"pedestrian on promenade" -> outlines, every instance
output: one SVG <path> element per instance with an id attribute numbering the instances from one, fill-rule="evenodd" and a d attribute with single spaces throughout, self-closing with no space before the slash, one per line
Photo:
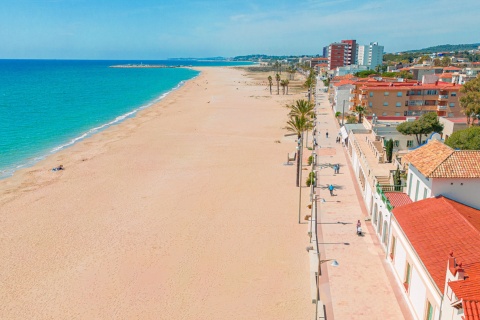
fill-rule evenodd
<path id="1" fill-rule="evenodd" d="M 340 166 L 339 164 L 336 164 L 336 172 L 334 173 L 339 174 L 339 170 Z"/>
<path id="2" fill-rule="evenodd" d="M 326 131 L 326 138 L 328 138 L 328 131 Z"/>
<path id="3" fill-rule="evenodd" d="M 358 220 L 356 228 L 357 231 L 357 235 L 362 235 L 362 231 L 361 224 L 360 220 Z"/>
<path id="4" fill-rule="evenodd" d="M 333 196 L 334 194 L 333 193 L 334 187 L 331 183 L 328 188 L 330 192 L 330 195 Z"/>

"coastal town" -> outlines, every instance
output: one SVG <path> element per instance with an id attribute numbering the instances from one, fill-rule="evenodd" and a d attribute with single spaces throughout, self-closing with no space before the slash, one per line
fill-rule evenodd
<path id="1" fill-rule="evenodd" d="M 384 48 L 376 42 L 359 46 L 355 40 L 343 40 L 323 48 L 323 57 L 307 57 L 259 62 L 264 67 L 271 66 L 278 86 L 288 86 L 297 71 L 304 80 L 305 98 L 292 105 L 286 129 L 297 134 L 297 177 L 300 195 L 299 224 L 306 223 L 312 302 L 315 306 L 315 319 L 402 319 L 475 320 L 480 314 L 480 202 L 476 193 L 480 186 L 480 101 L 478 97 L 480 86 L 480 63 L 455 56 L 459 52 L 441 52 L 421 55 L 409 62 L 386 64 L 383 58 Z M 480 47 L 464 53 L 478 59 Z M 301 198 L 302 188 L 307 188 L 307 207 Z M 351 223 L 357 225 L 356 235 L 350 226 L 347 231 L 341 227 Z M 284 65 L 285 81 L 277 72 Z M 269 77 L 270 93 L 274 78 Z M 303 170 L 308 170 L 299 185 Z M 341 272 L 337 271 L 342 265 L 348 265 Z M 376 307 L 369 308 L 373 300 Z"/>

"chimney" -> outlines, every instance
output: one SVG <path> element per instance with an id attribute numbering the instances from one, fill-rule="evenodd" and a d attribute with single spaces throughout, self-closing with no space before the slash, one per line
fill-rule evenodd
<path id="1" fill-rule="evenodd" d="M 455 267 L 456 269 L 456 261 L 453 255 L 453 251 L 452 250 L 449 254 L 448 263 L 448 268 L 450 272 L 454 277 L 456 273 Z"/>
<path id="2" fill-rule="evenodd" d="M 462 266 L 462 262 L 460 262 L 456 268 L 456 276 L 457 280 L 465 280 L 465 272 Z"/>

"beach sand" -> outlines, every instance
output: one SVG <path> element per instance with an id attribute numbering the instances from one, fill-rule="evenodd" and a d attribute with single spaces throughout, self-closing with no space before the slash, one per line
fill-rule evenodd
<path id="1" fill-rule="evenodd" d="M 308 319 L 315 313 L 310 294 L 308 257 L 304 247 L 309 243 L 305 225 L 298 225 L 298 190 L 295 186 L 295 166 L 283 166 L 288 152 L 296 151 L 293 137 L 284 137 L 287 111 L 281 105 L 304 96 L 300 93 L 271 96 L 266 86 L 245 75 L 245 71 L 232 68 L 200 68 L 202 74 L 142 113 L 52 156 L 30 168 L 17 172 L 13 177 L 0 181 L 0 319 Z M 53 172 L 49 169 L 64 164 L 65 171 Z"/>

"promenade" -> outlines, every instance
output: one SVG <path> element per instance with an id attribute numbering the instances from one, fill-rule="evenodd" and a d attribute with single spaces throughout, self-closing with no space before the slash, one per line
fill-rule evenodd
<path id="1" fill-rule="evenodd" d="M 326 93 L 323 92 L 323 83 L 319 80 L 316 95 L 317 131 L 316 138 L 318 145 L 317 150 L 317 188 L 315 189 L 318 207 L 318 228 L 320 260 L 333 259 L 338 260 L 339 266 L 335 267 L 328 263 L 321 264 L 321 276 L 319 282 L 320 298 L 325 305 L 326 319 L 411 319 L 409 312 L 404 304 L 403 299 L 385 261 L 385 253 L 381 248 L 370 222 L 364 220 L 369 216 L 362 199 L 346 150 L 341 143 L 335 143 L 340 129 L 335 118 Z M 356 224 L 360 219 L 364 236 L 356 235 Z M 340 164 L 339 174 L 334 174 L 333 164 Z M 333 184 L 335 188 L 332 197 L 328 189 L 328 184 Z M 323 313 L 319 312 L 318 319 L 323 319 Z"/>

